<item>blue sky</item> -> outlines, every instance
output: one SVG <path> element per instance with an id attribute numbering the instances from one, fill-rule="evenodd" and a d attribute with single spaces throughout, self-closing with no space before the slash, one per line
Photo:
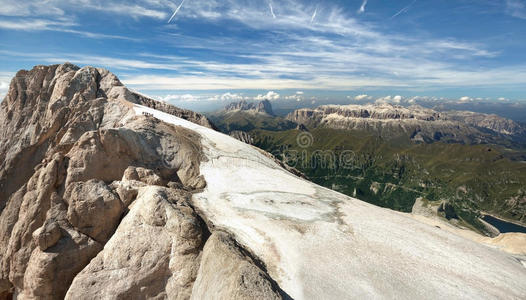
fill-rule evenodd
<path id="1" fill-rule="evenodd" d="M 205 110 L 233 100 L 269 98 L 276 101 L 353 101 L 367 97 L 387 102 L 406 101 L 420 97 L 438 100 L 472 101 L 525 100 L 526 94 L 526 0 L 388 1 L 384 0 L 312 1 L 286 0 L 184 0 L 142 0 L 130 1 L 70 0 L 24 1 L 0 0 L 0 94 L 5 94 L 10 78 L 19 69 L 27 69 L 37 64 L 49 64 L 67 61 L 80 65 L 91 65 L 108 68 L 132 89 L 181 106 Z M 168 22 L 179 6 L 177 14 Z"/>

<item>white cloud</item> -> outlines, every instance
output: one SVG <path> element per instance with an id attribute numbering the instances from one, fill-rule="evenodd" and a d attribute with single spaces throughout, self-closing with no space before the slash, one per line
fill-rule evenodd
<path id="1" fill-rule="evenodd" d="M 447 99 L 434 97 L 426 96 L 415 96 L 405 100 L 410 104 L 415 104 L 419 102 L 425 102 L 434 101 L 443 100 L 445 101 Z"/>
<path id="2" fill-rule="evenodd" d="M 304 92 L 302 91 L 297 91 L 296 93 L 292 95 L 286 96 L 285 97 L 286 100 L 294 100 L 298 102 L 304 100 Z"/>
<path id="3" fill-rule="evenodd" d="M 6 94 L 9 88 L 9 83 L 4 81 L 0 81 L 0 102 L 1 100 Z"/>
<path id="4" fill-rule="evenodd" d="M 378 104 L 383 104 L 390 103 L 392 100 L 392 96 L 389 95 L 389 96 L 382 97 L 375 100 L 377 101 L 374 101 Z"/>
<path id="5" fill-rule="evenodd" d="M 9 72 L 0 71 L 0 102 L 7 93 L 9 89 L 11 78 L 16 74 Z"/>
<path id="6" fill-rule="evenodd" d="M 165 102 L 177 101 L 182 102 L 193 102 L 198 101 L 202 99 L 202 97 L 189 94 L 184 94 L 182 95 L 169 95 L 158 97 L 157 96 L 158 100 Z"/>
<path id="7" fill-rule="evenodd" d="M 90 38 L 101 39 L 99 38 L 110 39 L 120 39 L 127 40 L 138 41 L 138 39 L 115 35 L 112 35 L 90 32 L 73 29 L 79 25 L 70 21 L 54 21 L 42 19 L 19 19 L 15 21 L 0 20 L 0 28 L 5 29 L 11 30 L 28 31 L 53 31 L 69 33 L 80 35 Z"/>
<path id="8" fill-rule="evenodd" d="M 31 19 L 27 20 L 19 19 L 15 21 L 0 20 L 0 28 L 14 30 L 33 31 L 52 30 L 61 27 L 70 27 L 76 25 L 76 24 L 69 21 L 53 21 L 41 19 Z"/>
<path id="9" fill-rule="evenodd" d="M 244 99 L 243 95 L 234 93 L 227 92 L 219 97 L 220 100 L 223 101 L 239 101 Z"/>
<path id="10" fill-rule="evenodd" d="M 395 103 L 400 103 L 402 99 L 402 96 L 398 95 L 394 97 L 393 97 L 392 101 Z"/>
<path id="11" fill-rule="evenodd" d="M 320 2 L 315 24 L 309 24 L 316 7 L 311 3 L 289 0 L 279 2 L 279 19 L 270 18 L 266 1 L 204 0 L 186 1 L 185 7 L 178 12 L 177 18 L 211 22 L 224 21 L 233 21 L 258 30 L 270 30 L 280 37 L 276 39 L 264 39 L 256 43 L 249 43 L 241 38 L 220 36 L 197 38 L 163 31 L 162 40 L 167 49 L 175 45 L 227 53 L 236 58 L 226 61 L 212 60 L 213 54 L 204 59 L 192 59 L 185 57 L 146 55 L 142 59 L 98 56 L 89 53 L 62 54 L 54 53 L 39 57 L 39 61 L 54 63 L 69 61 L 79 64 L 97 65 L 113 69 L 140 70 L 144 76 L 128 76 L 127 80 L 144 89 L 190 90 L 189 85 L 198 89 L 224 90 L 241 89 L 317 89 L 354 90 L 370 87 L 399 87 L 409 89 L 423 89 L 447 87 L 472 86 L 526 85 L 526 65 L 495 67 L 481 65 L 471 69 L 467 61 L 484 57 L 492 58 L 501 54 L 481 43 L 444 39 L 429 38 L 429 35 L 405 36 L 401 34 L 385 34 L 372 24 L 354 18 L 350 12 L 331 2 Z M 127 38 L 79 31 L 78 25 L 64 19 L 47 20 L 43 17 L 69 15 L 71 7 L 96 10 L 102 13 L 130 16 L 134 18 L 148 17 L 165 21 L 180 1 L 156 0 L 138 0 L 131 4 L 113 0 L 106 1 L 98 0 L 48 0 L 44 6 L 37 0 L 22 1 L 4 0 L 0 6 L 0 14 L 28 16 L 39 19 L 21 20 L 14 22 L 2 21 L 5 28 L 13 30 L 53 30 L 82 34 L 89 37 L 110 38 Z M 177 71 L 177 75 L 161 77 L 148 74 L 147 69 Z M 239 54 L 239 45 L 243 45 L 243 54 Z"/>
<path id="12" fill-rule="evenodd" d="M 288 100 L 294 100 L 298 102 L 302 101 L 305 98 L 301 95 L 299 94 L 295 94 L 293 95 L 285 96 L 285 99 Z"/>
<path id="13" fill-rule="evenodd" d="M 383 83 L 379 81 L 370 80 L 339 78 L 324 78 L 309 80 L 294 80 L 290 79 L 286 80 L 277 78 L 261 79 L 247 79 L 235 77 L 199 76 L 169 76 L 147 75 L 141 75 L 139 76 L 125 76 L 121 78 L 123 83 L 139 90 L 242 90 L 258 88 L 282 90 L 291 88 L 292 87 L 310 89 L 317 88 L 315 89 L 347 90 L 352 86 L 387 86 L 398 85 L 393 82 L 387 82 Z"/>
<path id="14" fill-rule="evenodd" d="M 354 97 L 354 100 L 358 101 L 367 99 L 371 99 L 372 97 L 368 95 L 364 94 L 360 95 L 358 95 Z"/>
<path id="15" fill-rule="evenodd" d="M 258 100 L 259 101 L 264 100 L 268 100 L 273 101 L 271 100 L 276 100 L 280 99 L 280 94 L 277 93 L 273 91 L 269 91 L 266 95 L 259 94 L 258 96 L 254 97 L 254 100 Z"/>
<path id="16" fill-rule="evenodd" d="M 460 102 L 464 103 L 467 102 L 473 101 L 473 99 L 472 98 L 467 96 L 464 96 L 460 98 L 459 101 Z"/>
<path id="17" fill-rule="evenodd" d="M 295 58 L 286 53 L 266 56 L 262 53 L 249 58 L 260 60 L 262 64 L 235 64 L 215 62 L 198 61 L 182 57 L 145 55 L 145 59 L 125 59 L 114 57 L 96 56 L 80 53 L 69 54 L 51 53 L 40 53 L 26 54 L 0 50 L 5 59 L 12 57 L 20 57 L 36 59 L 41 62 L 56 63 L 70 62 L 83 65 L 90 65 L 107 68 L 111 70 L 139 70 L 145 75 L 121 76 L 126 83 L 143 90 L 225 90 L 258 89 L 276 90 L 291 89 L 346 90 L 371 87 L 412 88 L 424 89 L 440 87 L 518 85 L 526 84 L 526 66 L 517 66 L 488 69 L 484 72 L 477 70 L 450 70 L 447 66 L 437 63 L 414 65 L 414 60 L 382 57 L 376 59 L 351 53 L 347 55 L 329 52 L 295 53 Z M 355 65 L 360 69 L 373 71 L 381 74 L 374 76 L 364 76 L 360 74 L 348 74 L 348 65 Z M 161 76 L 148 74 L 148 69 L 177 71 L 178 75 Z M 380 75 L 389 69 L 397 69 L 402 76 L 394 78 Z M 283 75 L 294 79 L 281 79 Z"/>
<path id="18" fill-rule="evenodd" d="M 56 1 L 46 1 L 49 3 L 43 4 L 42 1 L 30 0 L 21 1 L 17 0 L 3 0 L 0 9 L 0 15 L 7 16 L 14 16 L 18 17 L 22 16 L 41 15 L 46 15 L 61 16 L 66 13 L 56 5 Z"/>
<path id="19" fill-rule="evenodd" d="M 134 18 L 144 18 L 167 19 L 168 15 L 168 10 L 175 9 L 175 5 L 172 1 L 160 0 L 140 0 L 134 3 L 111 0 L 49 0 L 45 1 L 37 0 L 2 0 L 2 4 L 0 7 L 0 15 L 7 16 L 26 16 L 48 16 L 54 19 L 58 16 L 64 16 L 78 9 L 98 11 L 104 13 L 128 16 Z"/>

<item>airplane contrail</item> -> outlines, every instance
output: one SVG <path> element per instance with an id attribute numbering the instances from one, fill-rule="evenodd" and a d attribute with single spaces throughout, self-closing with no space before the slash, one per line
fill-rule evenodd
<path id="1" fill-rule="evenodd" d="M 274 19 L 276 19 L 276 16 L 273 10 L 273 8 L 271 2 L 269 2 L 270 11 Z"/>
<path id="2" fill-rule="evenodd" d="M 359 9 L 358 12 L 360 14 L 365 12 L 365 9 L 368 2 L 368 0 L 363 0 L 362 4 Z"/>
<path id="3" fill-rule="evenodd" d="M 413 6 L 416 1 L 418 0 L 415 0 L 412 2 L 407 6 L 403 8 L 391 17 L 390 19 L 392 19 L 403 13 L 407 12 L 411 6 Z"/>
<path id="4" fill-rule="evenodd" d="M 317 14 L 317 8 L 318 10 L 317 6 L 313 14 L 311 20 L 311 22 L 312 24 Z"/>
<path id="5" fill-rule="evenodd" d="M 182 1 L 178 7 L 176 9 L 171 17 L 168 21 L 168 23 L 170 23 L 179 11 L 180 10 L 182 6 L 185 1 L 186 0 L 182 0 Z"/>

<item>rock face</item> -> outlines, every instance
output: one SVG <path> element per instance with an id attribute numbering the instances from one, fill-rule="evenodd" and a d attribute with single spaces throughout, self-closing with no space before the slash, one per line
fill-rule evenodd
<path id="1" fill-rule="evenodd" d="M 418 106 L 405 107 L 388 104 L 371 105 L 348 105 L 344 106 L 332 105 L 327 105 L 312 109 L 298 109 L 287 116 L 288 120 L 311 127 L 321 126 L 337 129 L 360 130 L 372 131 L 386 138 L 397 136 L 402 134 L 410 136 L 413 141 L 422 142 L 427 142 L 443 140 L 448 141 L 478 143 L 492 141 L 501 136 L 523 136 L 526 130 L 516 122 L 493 115 L 468 112 L 440 112 Z"/>
<path id="2" fill-rule="evenodd" d="M 188 203 L 192 193 L 207 185 L 199 170 L 202 149 L 198 137 L 194 132 L 159 121 L 148 115 L 136 115 L 133 104 L 140 104 L 205 126 L 212 127 L 204 116 L 151 100 L 126 89 L 114 75 L 105 70 L 90 67 L 80 68 L 70 64 L 39 66 L 30 71 L 18 71 L 0 108 L 0 296 L 7 299 L 14 295 L 19 299 L 106 298 L 166 298 L 189 299 L 199 266 L 202 250 L 210 232 Z"/>
<path id="3" fill-rule="evenodd" d="M 526 127 L 514 121 L 500 117 L 496 115 L 492 115 L 472 112 L 466 111 L 450 111 L 446 113 L 449 119 L 453 120 L 457 120 L 472 126 L 488 129 L 492 131 L 507 135 L 524 135 L 526 132 Z"/>
<path id="4" fill-rule="evenodd" d="M 272 106 L 269 100 L 264 100 L 257 103 L 249 103 L 244 100 L 241 100 L 243 101 L 232 103 L 230 104 L 225 107 L 225 111 L 252 111 L 258 113 L 264 113 L 270 115 L 274 115 L 272 108 Z"/>
<path id="5" fill-rule="evenodd" d="M 254 141 L 252 135 L 251 137 L 249 133 L 242 131 L 231 131 L 229 135 L 234 138 L 248 144 L 253 144 Z"/>
<path id="6" fill-rule="evenodd" d="M 287 298 L 282 290 L 277 285 L 262 269 L 258 268 L 258 262 L 253 259 L 250 254 L 242 250 L 234 239 L 225 233 L 217 232 L 212 235 L 205 246 L 198 276 L 193 288 L 192 299 L 278 299 Z"/>
<path id="7" fill-rule="evenodd" d="M 67 294 L 65 299 L 80 299 L 88 295 L 93 299 L 129 299 L 138 297 L 155 298 L 189 299 L 199 266 L 199 255 L 207 237 L 197 216 L 186 202 L 189 196 L 187 192 L 154 186 L 148 186 L 140 189 L 132 208 L 122 221 L 111 239 L 104 248 L 75 278 Z"/>
<path id="8" fill-rule="evenodd" d="M 360 296 L 368 298 L 448 297 L 459 296 L 489 298 L 522 298 L 526 295 L 524 257 L 516 257 L 446 233 L 401 214 L 378 208 L 320 187 L 297 177 L 281 168 L 269 154 L 211 129 L 205 117 L 150 100 L 127 90 L 114 75 L 105 70 L 63 64 L 19 72 L 0 108 L 0 185 L 0 298 L 5 299 L 295 299 L 348 298 Z"/>

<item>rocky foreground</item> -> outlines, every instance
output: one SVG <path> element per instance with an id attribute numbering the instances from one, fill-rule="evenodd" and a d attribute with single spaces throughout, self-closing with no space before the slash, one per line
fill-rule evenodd
<path id="1" fill-rule="evenodd" d="M 376 207 L 318 186 L 295 176 L 281 168 L 271 157 L 257 149 L 213 130 L 206 117 L 151 100 L 126 89 L 114 75 L 105 70 L 65 64 L 39 67 L 17 73 L 0 108 L 0 298 L 35 299 L 282 299 L 423 298 L 466 297 L 522 299 L 526 297 L 526 256 L 511 254 L 473 241 L 407 215 Z"/>

